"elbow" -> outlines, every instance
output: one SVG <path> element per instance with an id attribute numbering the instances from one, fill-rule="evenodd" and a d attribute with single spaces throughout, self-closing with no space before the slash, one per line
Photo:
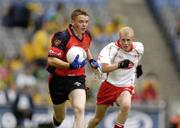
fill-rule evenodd
<path id="1" fill-rule="evenodd" d="M 102 68 L 102 72 L 104 73 L 108 73 L 109 72 L 106 68 Z"/>
<path id="2" fill-rule="evenodd" d="M 105 71 L 103 68 L 101 69 L 103 73 L 106 73 L 106 69 Z"/>
<path id="3" fill-rule="evenodd" d="M 109 68 L 105 65 L 102 65 L 101 67 L 101 71 L 104 73 L 108 73 L 109 72 Z"/>
<path id="4" fill-rule="evenodd" d="M 53 58 L 49 57 L 48 56 L 47 63 L 52 66 L 53 66 Z"/>

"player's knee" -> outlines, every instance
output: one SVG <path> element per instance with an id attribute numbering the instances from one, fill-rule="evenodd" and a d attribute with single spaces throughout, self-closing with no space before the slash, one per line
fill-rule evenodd
<path id="1" fill-rule="evenodd" d="M 60 113 L 61 114 L 56 114 L 56 116 L 55 117 L 58 122 L 63 122 L 64 118 L 65 120 L 65 115 Z"/>
<path id="2" fill-rule="evenodd" d="M 84 114 L 85 107 L 80 105 L 76 106 L 74 106 L 73 109 L 75 114 Z"/>
<path id="3" fill-rule="evenodd" d="M 130 109 L 131 105 L 127 103 L 123 104 L 121 107 L 121 111 L 124 113 L 128 113 Z"/>
<path id="4" fill-rule="evenodd" d="M 96 125 L 100 123 L 102 119 L 103 118 L 99 118 L 97 117 L 93 119 L 93 120 Z"/>

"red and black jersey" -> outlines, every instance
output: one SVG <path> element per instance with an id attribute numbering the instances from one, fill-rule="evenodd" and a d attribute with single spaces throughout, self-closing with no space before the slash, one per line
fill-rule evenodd
<path id="1" fill-rule="evenodd" d="M 82 47 L 86 52 L 90 46 L 91 42 L 91 36 L 89 32 L 87 30 L 84 34 L 82 40 L 81 40 L 76 36 L 75 35 L 71 27 L 72 27 L 72 25 L 68 25 L 70 26 L 64 31 L 55 33 L 52 37 L 51 42 L 52 43 L 48 53 L 48 57 L 56 57 L 62 60 L 67 62 L 66 58 L 66 54 L 69 49 L 73 46 L 77 46 Z M 52 75 L 61 76 L 80 76 L 85 74 L 85 70 L 84 67 L 80 68 L 81 69 L 76 69 L 72 70 L 63 68 L 58 68 L 48 65 L 47 64 L 47 69 Z"/>

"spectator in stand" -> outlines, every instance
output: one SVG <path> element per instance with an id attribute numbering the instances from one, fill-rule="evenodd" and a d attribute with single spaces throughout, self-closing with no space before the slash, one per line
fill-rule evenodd
<path id="1" fill-rule="evenodd" d="M 21 55 L 19 54 L 16 55 L 11 58 L 10 57 L 9 64 L 9 68 L 14 72 L 18 72 L 24 68 L 24 64 L 23 64 Z"/>
<path id="2" fill-rule="evenodd" d="M 32 52 L 33 50 L 32 37 L 27 37 L 27 38 L 26 42 L 22 45 L 21 46 L 21 52 L 22 58 L 26 64 L 31 64 L 33 62 L 34 58 L 34 52 Z"/>
<path id="3" fill-rule="evenodd" d="M 175 28 L 176 34 L 179 38 L 180 36 L 180 20 L 179 18 L 176 22 L 176 30 Z"/>
<path id="4" fill-rule="evenodd" d="M 103 37 L 105 33 L 105 26 L 100 22 L 101 21 L 97 19 L 97 20 L 93 26 L 92 29 L 92 34 L 94 38 L 96 38 L 102 36 Z"/>
<path id="5" fill-rule="evenodd" d="M 3 21 L 2 22 L 4 26 L 9 27 L 18 27 L 27 28 L 29 23 L 30 17 L 30 10 L 27 8 L 26 3 L 24 0 L 15 0 L 14 2 L 13 0 L 11 4 L 10 2 L 10 6 L 7 13 L 3 18 Z"/>
<path id="6" fill-rule="evenodd" d="M 132 102 L 137 103 L 143 102 L 142 101 L 142 97 L 140 89 L 140 86 L 135 86 L 134 90 L 135 90 L 134 96 L 133 94 L 132 97 Z"/>
<path id="7" fill-rule="evenodd" d="M 47 60 L 47 53 L 50 46 L 50 36 L 47 22 L 44 22 L 41 27 L 42 28 L 38 30 L 34 35 L 32 40 L 32 44 L 34 57 L 35 64 L 39 67 L 45 67 Z"/>
<path id="8" fill-rule="evenodd" d="M 13 104 L 15 101 L 17 94 L 16 84 L 13 82 L 12 82 L 8 85 L 7 86 L 5 90 L 4 89 L 8 103 L 8 105 L 13 105 Z"/>
<path id="9" fill-rule="evenodd" d="M 0 81 L 0 98 L 1 96 L 0 105 L 2 106 L 6 106 L 8 103 L 8 99 L 5 91 L 6 85 L 4 81 Z"/>
<path id="10" fill-rule="evenodd" d="M 45 11 L 43 7 L 42 3 L 38 2 L 34 2 L 30 1 L 32 2 L 28 2 L 27 6 L 28 8 L 31 12 L 30 24 L 29 29 L 33 31 L 31 31 L 32 33 L 33 34 L 40 29 L 41 29 L 41 27 L 44 21 Z"/>
<path id="11" fill-rule="evenodd" d="M 105 30 L 107 34 L 111 36 L 111 40 L 114 41 L 116 41 L 117 40 L 119 35 L 118 34 L 119 29 L 122 27 L 123 27 L 122 21 L 120 17 L 118 16 L 117 16 L 113 18 L 109 24 L 107 24 Z"/>
<path id="12" fill-rule="evenodd" d="M 12 108 L 13 112 L 17 119 L 17 123 L 18 127 L 24 127 L 24 122 L 26 119 L 31 120 L 32 118 L 32 117 L 34 110 L 34 103 L 32 97 L 32 96 L 29 89 L 30 89 L 29 86 L 25 85 L 24 85 L 25 86 L 21 88 L 17 93 L 17 94 L 14 104 L 13 103 Z"/>
<path id="13" fill-rule="evenodd" d="M 142 83 L 142 100 L 146 102 L 155 101 L 157 101 L 159 96 L 158 97 L 158 93 L 157 89 L 159 84 L 158 79 L 158 78 L 157 74 L 150 72 L 148 73 L 147 73 Z"/>
<path id="14" fill-rule="evenodd" d="M 180 109 L 178 109 L 176 114 L 171 117 L 170 120 L 170 128 L 180 128 Z"/>
<path id="15" fill-rule="evenodd" d="M 116 33 L 117 35 L 117 33 L 122 26 L 123 28 L 122 22 L 120 17 L 117 16 L 113 18 L 109 24 L 107 24 L 106 28 L 106 32 L 109 34 Z"/>
<path id="16" fill-rule="evenodd" d="M 16 84 L 18 89 L 24 88 L 25 85 L 31 87 L 31 88 L 35 86 L 37 81 L 36 77 L 34 77 L 32 71 L 32 67 L 28 65 L 28 66 L 25 67 L 22 71 L 17 74 L 16 80 Z"/>
<path id="17" fill-rule="evenodd" d="M 56 31 L 54 32 L 64 30 L 67 25 L 68 25 L 66 20 L 67 18 L 64 11 L 64 4 L 62 2 L 58 1 L 56 4 L 49 8 L 49 9 L 46 13 L 45 18 L 45 22 L 46 20 L 51 28 L 51 30 Z"/>

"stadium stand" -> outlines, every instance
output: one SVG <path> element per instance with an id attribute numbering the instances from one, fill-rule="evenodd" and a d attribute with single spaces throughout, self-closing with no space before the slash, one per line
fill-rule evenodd
<path id="1" fill-rule="evenodd" d="M 79 7 L 84 8 L 90 13 L 90 29 L 92 32 L 94 44 L 92 46 L 94 56 L 96 57 L 101 48 L 111 41 L 117 39 L 117 34 L 118 28 L 124 25 L 129 25 L 134 28 L 137 40 L 142 41 L 145 47 L 145 53 L 142 60 L 144 72 L 144 74 L 148 74 L 150 71 L 158 76 L 158 97 L 158 101 L 165 101 L 169 107 L 168 109 L 161 104 L 163 107 L 162 111 L 166 111 L 169 109 L 170 114 L 175 113 L 179 105 L 180 85 L 179 87 L 180 82 L 179 75 L 177 71 L 180 66 L 180 47 L 179 38 L 176 31 L 178 20 L 180 21 L 179 13 L 180 11 L 180 4 L 179 0 L 115 0 L 111 1 L 103 0 L 61 0 L 62 7 L 56 18 L 57 11 L 55 8 L 57 4 L 58 0 L 32 0 L 28 0 L 27 6 L 31 11 L 31 15 L 28 28 L 22 28 L 16 27 L 8 28 L 2 25 L 2 19 L 12 0 L 0 0 L 0 6 L 3 11 L 0 11 L 0 20 L 1 18 L 0 32 L 0 92 L 7 88 L 6 87 L 16 86 L 15 91 L 19 90 L 18 86 L 17 77 L 20 76 L 26 78 L 31 83 L 30 90 L 32 94 L 35 105 L 39 107 L 46 107 L 50 105 L 50 100 L 47 92 L 47 72 L 41 67 L 36 65 L 33 61 L 33 56 L 30 56 L 30 61 L 27 61 L 22 55 L 22 47 L 29 41 L 26 50 L 27 55 L 36 49 L 30 48 L 33 41 L 38 30 L 42 30 L 42 28 L 38 26 L 35 30 L 35 25 L 41 25 L 45 22 L 48 28 L 40 34 L 40 37 L 47 38 L 55 31 L 57 31 L 57 25 L 59 30 L 63 29 L 67 24 L 69 12 L 75 8 Z M 95 79 L 90 69 L 87 73 L 89 77 L 86 84 L 96 83 L 97 85 L 88 94 L 88 101 L 87 105 L 91 107 L 95 103 L 94 99 L 98 88 L 99 80 Z M 137 108 L 142 107 L 143 111 L 158 113 L 162 109 L 154 108 L 151 101 L 149 105 L 147 102 L 148 107 L 142 104 L 137 104 L 133 107 Z M 167 127 L 164 118 L 160 120 L 161 126 L 156 120 L 156 125 L 160 126 L 155 126 L 152 128 L 163 128 Z M 148 9 L 148 4 L 153 12 L 158 24 L 153 20 L 151 13 Z M 140 85 L 144 78 L 140 78 L 137 83 Z M 30 70 L 30 75 L 25 73 Z M 162 30 L 158 28 L 161 25 Z M 35 83 L 32 82 L 32 76 Z M 171 50 L 172 54 L 169 54 Z M 141 90 L 141 86 L 137 86 L 139 87 Z"/>

